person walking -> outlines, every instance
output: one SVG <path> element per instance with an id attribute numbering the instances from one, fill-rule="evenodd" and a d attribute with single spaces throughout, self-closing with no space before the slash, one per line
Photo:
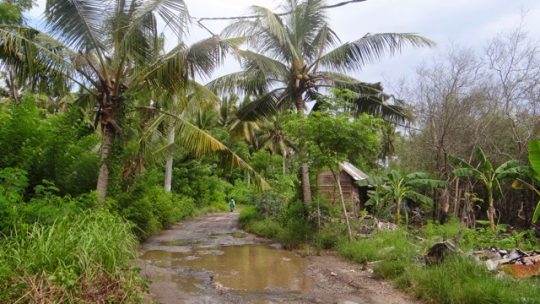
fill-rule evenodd
<path id="1" fill-rule="evenodd" d="M 234 197 L 233 199 L 232 197 L 229 201 L 229 204 L 230 212 L 233 212 L 236 204 L 235 203 Z"/>

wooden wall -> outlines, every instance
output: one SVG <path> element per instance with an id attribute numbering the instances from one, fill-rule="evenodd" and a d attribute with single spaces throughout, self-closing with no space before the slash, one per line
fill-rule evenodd
<path id="1" fill-rule="evenodd" d="M 334 204 L 339 202 L 339 190 L 333 175 L 331 171 L 325 171 L 318 174 L 317 179 L 317 194 L 328 198 L 330 202 Z M 354 206 L 359 207 L 360 201 L 359 190 L 358 186 L 354 182 L 354 181 L 345 171 L 341 171 L 340 174 L 341 185 L 345 201 L 347 202 L 354 203 Z"/>

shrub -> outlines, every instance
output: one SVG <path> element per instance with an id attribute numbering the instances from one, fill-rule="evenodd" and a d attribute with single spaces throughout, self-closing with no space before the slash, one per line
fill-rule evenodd
<path id="1" fill-rule="evenodd" d="M 117 209 L 120 214 L 135 224 L 135 233 L 142 239 L 146 238 L 181 219 L 193 214 L 194 210 L 194 203 L 192 199 L 184 196 L 165 192 L 163 188 L 159 186 L 147 186 L 143 188 L 138 188 L 131 193 L 127 193 L 117 196 L 118 204 Z"/>
<path id="2" fill-rule="evenodd" d="M 254 199 L 254 203 L 259 213 L 266 217 L 276 218 L 283 210 L 284 204 L 279 194 L 271 191 L 266 191 L 255 195 Z"/>
<path id="3" fill-rule="evenodd" d="M 257 211 L 256 207 L 254 206 L 247 206 L 241 210 L 239 216 L 239 221 L 242 226 L 246 225 L 250 222 L 258 220 L 262 220 L 263 218 Z"/>
<path id="4" fill-rule="evenodd" d="M 269 238 L 275 238 L 277 237 L 279 241 L 281 241 L 281 237 L 284 233 L 284 229 L 276 222 L 270 219 L 263 219 L 265 220 L 255 221 L 250 223 L 247 227 L 248 231 L 257 235 Z"/>
<path id="5" fill-rule="evenodd" d="M 233 185 L 231 186 L 227 196 L 230 198 L 234 198 L 237 204 L 251 204 L 253 200 L 253 198 L 255 191 L 254 187 L 252 186 L 247 185 L 243 180 L 239 179 L 235 180 Z"/>

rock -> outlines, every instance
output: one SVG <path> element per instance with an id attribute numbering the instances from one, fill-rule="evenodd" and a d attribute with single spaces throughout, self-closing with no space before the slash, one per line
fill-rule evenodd
<path id="1" fill-rule="evenodd" d="M 449 240 L 439 243 L 437 243 L 431 247 L 425 257 L 425 260 L 426 264 L 430 265 L 437 264 L 443 261 L 448 254 L 453 253 L 456 251 L 456 246 L 450 241 Z"/>

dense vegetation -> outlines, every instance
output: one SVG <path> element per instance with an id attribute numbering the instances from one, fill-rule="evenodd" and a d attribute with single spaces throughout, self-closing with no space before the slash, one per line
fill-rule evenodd
<path id="1" fill-rule="evenodd" d="M 22 13 L 33 6 L 31 1 L 0 1 L 0 302 L 119 303 L 144 302 L 144 284 L 132 262 L 138 242 L 186 217 L 213 211 L 224 211 L 229 197 L 243 205 L 239 220 L 248 231 L 278 240 L 289 248 L 303 248 L 317 253 L 330 248 L 358 263 L 374 263 L 375 272 L 425 300 L 443 303 L 538 303 L 538 282 L 498 279 L 468 256 L 457 254 L 434 266 L 424 265 L 417 259 L 440 240 L 453 240 L 462 253 L 488 247 L 538 249 L 536 224 L 539 217 L 540 145 L 539 111 L 540 67 L 536 46 L 520 29 L 487 43 L 484 55 L 458 50 L 434 64 L 421 67 L 416 78 L 398 93 L 407 103 L 386 93 L 380 83 L 364 83 L 350 75 L 384 55 L 396 53 L 405 46 L 428 47 L 434 43 L 418 35 L 393 33 L 367 35 L 343 45 L 327 23 L 325 1 L 286 1 L 286 14 L 280 15 L 260 6 L 252 9 L 257 18 L 232 22 L 222 33 L 188 46 L 180 40 L 189 27 L 187 8 L 183 1 L 78 1 L 48 0 L 45 17 L 49 33 L 27 27 Z M 317 193 L 317 174 L 328 170 L 339 182 L 342 163 L 346 160 L 371 176 L 357 185 L 371 188 L 362 203 L 346 199 L 338 181 L 333 198 Z M 201 84 L 198 79 L 211 76 L 228 54 L 240 59 L 242 70 Z M 391 231 L 375 229 L 376 223 L 392 222 L 398 227 Z M 158 32 L 158 22 L 165 21 L 171 38 Z"/>

